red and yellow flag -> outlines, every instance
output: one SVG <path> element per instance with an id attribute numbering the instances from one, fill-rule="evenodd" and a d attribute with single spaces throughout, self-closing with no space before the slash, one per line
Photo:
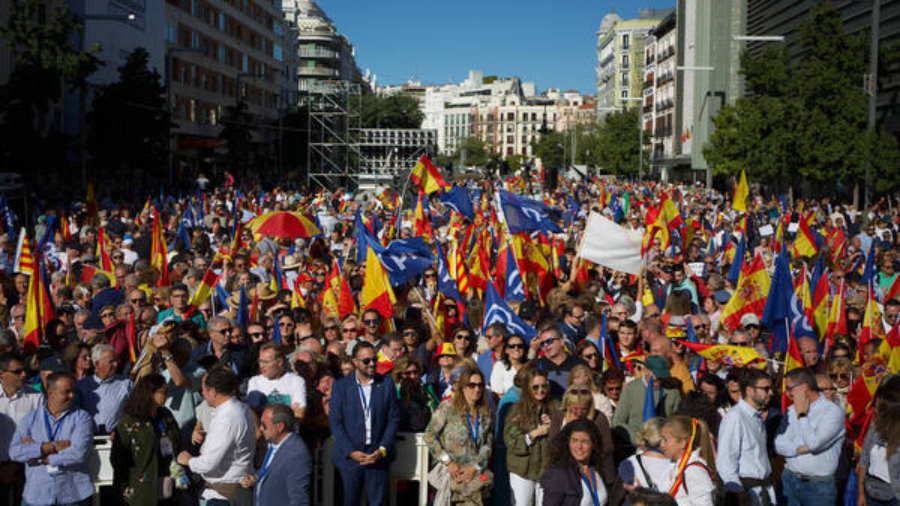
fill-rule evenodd
<path id="1" fill-rule="evenodd" d="M 159 210 L 153 209 L 153 223 L 151 235 L 151 249 L 150 258 L 151 266 L 157 269 L 160 274 L 157 286 L 166 286 L 169 284 L 167 260 L 168 254 L 167 246 L 163 232 Z"/>
<path id="2" fill-rule="evenodd" d="M 323 313 L 326 317 L 333 317 L 341 319 L 356 311 L 355 302 L 349 284 L 346 279 L 342 274 L 336 260 L 333 263 L 331 272 L 325 282 L 324 288 L 319 297 Z"/>
<path id="3" fill-rule="evenodd" d="M 189 303 L 191 306 L 198 307 L 206 301 L 210 296 L 214 288 L 218 283 L 220 277 L 212 268 L 208 268 L 201 281 L 196 292 L 191 299 Z"/>
<path id="4" fill-rule="evenodd" d="M 845 304 L 845 282 L 842 278 L 832 299 L 831 307 L 828 316 L 825 337 L 828 339 L 829 347 L 835 335 L 847 335 L 847 328 L 846 315 L 844 310 Z"/>
<path id="5" fill-rule="evenodd" d="M 33 273 L 35 266 L 34 256 L 33 255 L 31 246 L 24 227 L 20 231 L 13 271 L 30 275 Z"/>
<path id="6" fill-rule="evenodd" d="M 422 192 L 429 194 L 440 190 L 449 186 L 444 179 L 438 170 L 427 157 L 423 155 L 419 160 L 410 175 L 410 180 L 417 185 Z"/>
<path id="7" fill-rule="evenodd" d="M 758 253 L 745 271 L 741 273 L 736 289 L 721 314 L 721 322 L 730 330 L 734 330 L 741 326 L 740 322 L 743 315 L 753 313 L 758 317 L 762 316 L 770 287 L 770 278 L 766 269 L 762 255 Z"/>
<path id="8" fill-rule="evenodd" d="M 826 335 L 828 327 L 828 321 L 830 306 L 830 292 L 828 271 L 826 269 L 821 275 L 817 282 L 813 292 L 812 302 L 813 316 L 811 322 L 813 323 L 820 340 Z"/>
<path id="9" fill-rule="evenodd" d="M 23 330 L 23 349 L 26 354 L 34 353 L 43 341 L 45 325 L 54 318 L 53 304 L 43 279 L 43 273 L 40 265 L 36 265 L 30 277 L 27 295 L 25 324 Z"/>
<path id="10" fill-rule="evenodd" d="M 765 367 L 765 361 L 754 348 L 743 346 L 712 344 L 694 343 L 682 340 L 676 340 L 676 341 L 697 354 L 707 359 L 721 363 L 731 367 L 743 367 L 750 366 L 757 367 L 761 369 Z"/>
<path id="11" fill-rule="evenodd" d="M 381 315 L 383 321 L 390 321 L 393 315 L 393 305 L 397 302 L 390 284 L 388 276 L 372 247 L 368 245 L 367 250 L 364 285 L 361 296 L 361 300 L 364 310 L 373 309 Z"/>

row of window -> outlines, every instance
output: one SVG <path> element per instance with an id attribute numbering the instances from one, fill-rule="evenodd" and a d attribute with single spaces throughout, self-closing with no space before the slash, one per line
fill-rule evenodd
<path id="1" fill-rule="evenodd" d="M 242 44 L 246 44 L 264 53 L 272 56 L 279 61 L 283 61 L 283 51 L 281 46 L 275 42 L 243 24 L 238 20 L 211 5 L 204 0 L 168 0 L 169 4 L 180 5 L 181 10 L 199 19 L 208 25 L 225 33 Z M 239 1 L 243 2 L 240 7 L 234 6 L 246 13 L 250 10 L 258 15 L 250 16 L 265 26 L 279 37 L 283 35 L 283 27 L 279 21 L 274 20 L 272 16 L 264 13 L 261 8 L 245 0 L 225 0 L 233 5 Z M 167 29 L 167 34 L 170 38 L 174 30 L 170 25 Z M 199 45 L 190 44 L 190 47 L 199 48 Z M 191 38 L 200 37 L 199 33 L 191 36 Z M 266 14 L 264 19 L 256 19 Z"/>
<path id="2" fill-rule="evenodd" d="M 218 93 L 233 100 L 236 96 L 237 79 L 216 72 L 175 58 L 172 63 L 173 80 L 183 85 L 201 89 L 213 93 Z M 276 94 L 253 85 L 251 78 L 241 81 L 242 95 L 247 102 L 266 108 L 273 109 L 277 107 Z"/>

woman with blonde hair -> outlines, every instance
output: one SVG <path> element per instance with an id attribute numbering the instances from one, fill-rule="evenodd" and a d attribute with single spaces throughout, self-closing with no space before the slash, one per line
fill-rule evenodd
<path id="1" fill-rule="evenodd" d="M 633 441 L 638 450 L 636 454 L 623 461 L 619 466 L 619 476 L 627 490 L 643 487 L 658 492 L 668 492 L 663 487 L 673 466 L 672 462 L 665 456 L 660 448 L 662 437 L 661 431 L 665 422 L 665 418 L 652 418 L 643 424 L 641 428 L 634 434 Z"/>
<path id="2" fill-rule="evenodd" d="M 706 423 L 698 419 L 678 415 L 667 418 L 662 428 L 660 447 L 667 458 L 677 463 L 671 470 L 665 486 L 670 496 L 674 497 L 679 506 L 714 506 L 716 491 L 716 474 L 714 450 Z"/>
<path id="3" fill-rule="evenodd" d="M 611 421 L 614 409 L 611 402 L 602 391 L 596 380 L 596 374 L 586 365 L 580 364 L 573 367 L 567 379 L 567 388 L 574 387 L 581 387 L 590 391 L 594 401 L 594 408 L 607 417 L 607 421 Z"/>

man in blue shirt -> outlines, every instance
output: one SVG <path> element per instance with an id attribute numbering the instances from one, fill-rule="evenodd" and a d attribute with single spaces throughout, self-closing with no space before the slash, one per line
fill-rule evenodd
<path id="1" fill-rule="evenodd" d="M 47 504 L 79 506 L 92 504 L 94 489 L 88 470 L 87 457 L 92 444 L 93 426 L 91 416 L 86 412 L 74 407 L 75 391 L 75 379 L 69 372 L 52 373 L 47 380 L 47 404 L 28 413 L 17 426 L 9 451 L 11 460 L 26 464 L 26 482 L 23 497 L 25 505 L 42 505 Z"/>
<path id="2" fill-rule="evenodd" d="M 92 359 L 95 369 L 95 374 L 81 379 L 76 384 L 81 397 L 81 407 L 93 417 L 96 431 L 100 434 L 107 434 L 111 433 L 122 416 L 121 408 L 132 389 L 132 381 L 124 376 L 115 374 L 118 361 L 113 347 L 106 344 L 97 344 L 92 350 Z"/>
<path id="3" fill-rule="evenodd" d="M 808 368 L 796 368 L 786 374 L 784 388 L 793 405 L 789 408 L 775 439 L 776 452 L 785 457 L 785 469 L 782 475 L 783 490 L 790 506 L 809 506 L 835 503 L 837 491 L 835 477 L 841 453 L 845 430 L 844 414 L 840 406 L 826 399 L 819 391 L 814 374 Z"/>

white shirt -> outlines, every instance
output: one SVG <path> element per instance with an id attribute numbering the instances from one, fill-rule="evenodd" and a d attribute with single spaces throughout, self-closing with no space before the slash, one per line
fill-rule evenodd
<path id="1" fill-rule="evenodd" d="M 253 460 L 255 448 L 255 424 L 253 416 L 248 406 L 235 398 L 232 398 L 217 407 L 213 412 L 199 456 L 190 460 L 189 466 L 192 471 L 199 474 L 209 483 L 238 483 L 245 476 L 254 473 Z M 203 497 L 207 499 L 225 498 L 208 488 L 203 491 Z"/>
<path id="2" fill-rule="evenodd" d="M 597 472 L 594 470 L 594 482 L 597 488 L 598 497 L 600 505 L 604 505 L 607 503 L 608 497 L 605 485 Z M 591 494 L 590 490 L 585 482 L 584 478 L 581 479 L 582 489 L 582 499 L 579 506 L 595 506 Z"/>
<path id="3" fill-rule="evenodd" d="M 688 465 L 684 471 L 684 480 L 676 493 L 674 497 L 679 506 L 714 506 L 714 499 L 715 485 L 712 480 L 709 473 L 705 468 L 698 465 Z M 662 492 L 667 493 L 674 484 L 678 476 L 677 463 L 670 470 Z M 687 463 L 699 462 L 705 465 L 706 463 L 699 455 L 699 450 L 694 450 Z"/>
<path id="4" fill-rule="evenodd" d="M 39 393 L 27 387 L 22 388 L 12 396 L 7 396 L 1 385 L 0 388 L 0 463 L 9 460 L 8 450 L 18 424 L 26 414 L 40 407 L 43 401 L 43 396 Z"/>
<path id="5" fill-rule="evenodd" d="M 493 392 L 499 396 L 502 397 L 507 390 L 513 386 L 513 380 L 518 370 L 511 366 L 507 367 L 503 362 L 498 362 L 492 369 L 490 379 L 490 387 Z"/>
<path id="6" fill-rule="evenodd" d="M 291 407 L 298 406 L 304 409 L 307 405 L 307 392 L 305 380 L 294 372 L 287 372 L 275 379 L 269 379 L 262 375 L 253 376 L 249 382 L 247 400 L 251 406 L 258 407 L 274 404 L 283 404 Z"/>
<path id="7" fill-rule="evenodd" d="M 844 412 L 839 406 L 820 395 L 818 399 L 810 404 L 807 417 L 797 418 L 795 406 L 790 407 L 784 420 L 782 427 L 775 439 L 775 448 L 777 453 L 785 457 L 785 467 L 794 473 L 809 476 L 833 476 L 837 469 L 845 433 Z M 807 446 L 809 453 L 802 455 L 796 454 L 799 446 Z"/>
<path id="8" fill-rule="evenodd" d="M 365 384 L 360 383 L 359 376 L 355 376 L 358 389 L 359 389 L 361 406 L 363 411 L 365 420 L 364 419 L 366 433 L 365 444 L 368 445 L 372 443 L 372 407 L 371 403 L 372 393 L 372 387 L 375 381 L 371 379 Z"/>
<path id="9" fill-rule="evenodd" d="M 766 479 L 771 473 L 771 466 L 767 453 L 766 433 L 761 417 L 761 413 L 741 399 L 726 415 L 720 423 L 716 466 L 727 490 L 741 493 L 744 489 L 740 482 L 741 477 L 757 479 Z M 760 496 L 761 488 L 757 487 L 749 491 L 755 504 L 761 504 Z M 767 487 L 766 492 L 770 494 L 772 505 L 777 502 L 772 487 Z"/>
<path id="10" fill-rule="evenodd" d="M 640 452 L 641 460 L 639 464 L 637 459 L 638 455 L 634 455 L 621 462 L 618 469 L 619 476 L 625 484 L 638 486 L 653 489 L 657 491 L 665 493 L 669 489 L 663 487 L 672 469 L 675 464 L 667 458 L 657 458 L 648 456 L 647 452 Z M 642 470 L 640 464 L 645 468 L 646 474 Z"/>

